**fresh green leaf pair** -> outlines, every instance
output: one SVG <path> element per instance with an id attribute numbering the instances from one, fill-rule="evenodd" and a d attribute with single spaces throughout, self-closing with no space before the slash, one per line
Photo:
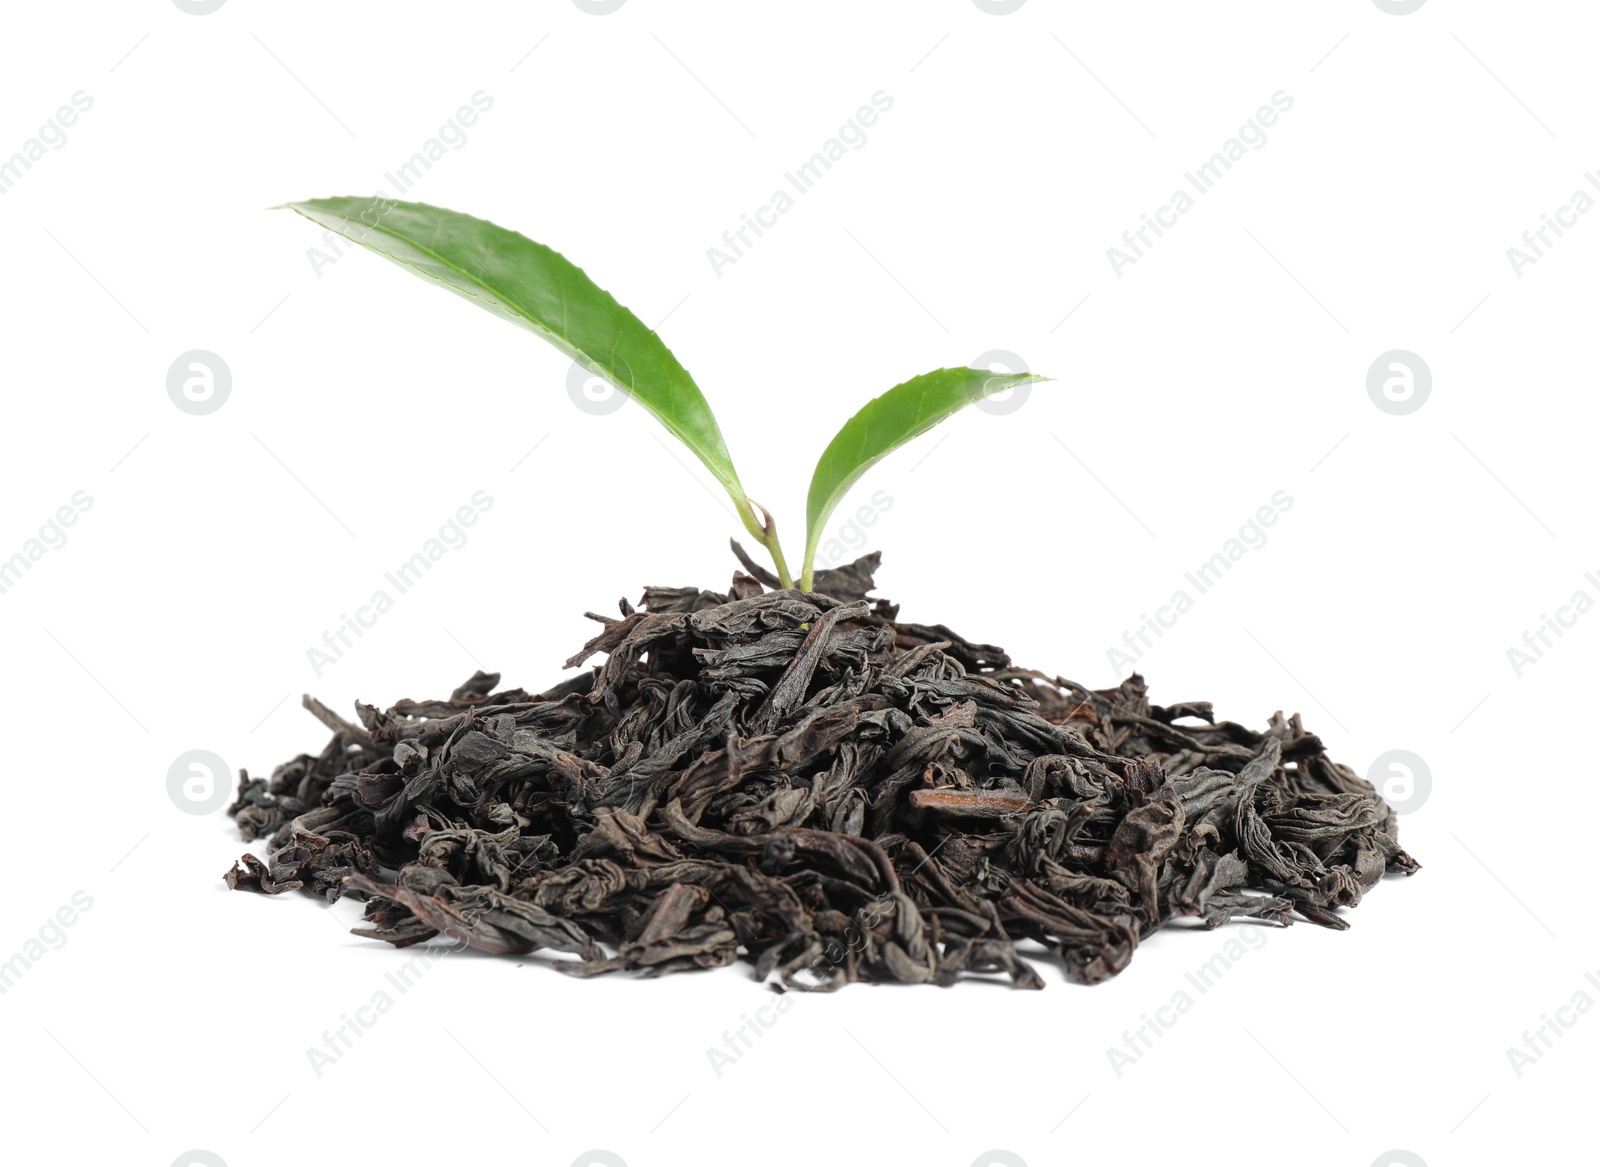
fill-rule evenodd
<path id="1" fill-rule="evenodd" d="M 782 587 L 794 586 L 771 514 L 746 495 L 707 400 L 690 376 L 656 334 L 560 254 L 517 233 L 467 215 L 426 205 L 369 197 L 337 197 L 288 204 L 296 212 L 541 336 L 585 367 L 632 395 L 700 459 L 731 497 L 743 526 L 768 549 Z M 1000 375 L 973 368 L 945 368 L 914 377 L 867 403 L 833 438 L 819 460 L 808 491 L 806 547 L 799 587 L 811 590 L 816 550 L 830 516 L 849 488 L 877 461 L 970 403 L 1042 378 L 1030 374 Z"/>

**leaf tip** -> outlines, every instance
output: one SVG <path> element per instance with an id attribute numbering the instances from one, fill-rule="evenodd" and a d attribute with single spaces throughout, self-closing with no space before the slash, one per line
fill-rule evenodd
<path id="1" fill-rule="evenodd" d="M 1029 372 L 1031 373 L 994 373 L 984 381 L 984 389 L 990 392 L 1000 392 L 1008 389 L 1036 383 L 1048 382 L 1056 380 L 1055 378 Z M 991 388 L 996 382 L 1000 383 L 997 387 Z"/>

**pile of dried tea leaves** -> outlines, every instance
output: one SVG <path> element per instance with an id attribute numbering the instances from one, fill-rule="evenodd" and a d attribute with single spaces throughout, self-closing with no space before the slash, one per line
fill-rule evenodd
<path id="1" fill-rule="evenodd" d="M 246 841 L 271 836 L 268 862 L 247 853 L 225 877 L 231 887 L 274 893 L 305 888 L 331 901 L 350 891 L 366 898 L 364 935 L 404 946 L 442 936 L 490 953 L 571 952 L 555 966 L 580 976 L 629 969 L 658 974 L 752 961 L 757 975 L 796 989 L 833 988 L 858 979 L 949 984 L 965 974 L 1006 973 L 1020 987 L 1043 984 L 1016 946 L 1031 940 L 1058 954 L 1071 981 L 1096 984 L 1122 971 L 1142 937 L 1183 916 L 1213 927 L 1238 916 L 1284 925 L 1295 915 L 1333 928 L 1382 876 L 1419 867 L 1398 845 L 1395 815 L 1367 781 L 1326 757 L 1322 741 L 1279 713 L 1262 732 L 1214 720 L 1209 702 L 1151 705 L 1139 675 L 1103 692 L 1012 665 L 1006 653 L 938 626 L 899 622 L 897 606 L 869 598 L 877 555 L 817 575 L 815 593 L 783 590 L 735 546 L 744 566 L 727 595 L 694 589 L 648 588 L 637 612 L 628 603 L 568 665 L 605 653 L 604 664 L 540 694 L 497 689 L 498 675 L 479 672 L 446 700 L 357 707 L 359 725 L 307 698 L 306 706 L 334 731 L 327 748 L 280 765 L 269 780 L 244 777 L 232 812 Z"/>

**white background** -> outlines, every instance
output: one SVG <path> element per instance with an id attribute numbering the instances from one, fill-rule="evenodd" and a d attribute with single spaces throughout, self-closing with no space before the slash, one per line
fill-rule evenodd
<path id="1" fill-rule="evenodd" d="M 918 1161 L 965 1166 L 995 1147 L 1031 1165 L 1106 1159 L 1140 1139 L 1152 1160 L 1305 1164 L 1504 1163 L 1575 1132 L 1591 1100 L 1600 1016 L 1576 1013 L 1553 1049 L 1517 1075 L 1506 1052 L 1593 983 L 1594 655 L 1600 615 L 1586 614 L 1518 677 L 1506 651 L 1593 582 L 1594 282 L 1600 215 L 1587 215 L 1518 276 L 1505 253 L 1582 188 L 1597 156 L 1592 6 L 1433 2 L 1399 17 L 1363 0 L 1301 4 L 1026 5 L 997 17 L 964 0 L 865 5 L 629 4 L 595 17 L 569 3 L 230 3 L 203 17 L 144 2 L 13 6 L 5 21 L 0 158 L 23 145 L 79 89 L 94 106 L 0 198 L 6 409 L 0 460 L 0 558 L 19 551 L 77 490 L 93 504 L 0 600 L 6 728 L 3 956 L 21 950 L 78 890 L 93 904 L 0 998 L 8 1160 L 161 1164 L 200 1147 L 230 1166 L 395 1155 L 564 1164 L 597 1147 L 629 1163 Z M 580 617 L 652 583 L 726 587 L 734 525 L 704 473 L 635 405 L 601 417 L 574 406 L 557 351 L 365 253 L 313 270 L 320 231 L 275 203 L 374 190 L 480 89 L 494 105 L 407 195 L 493 219 L 562 250 L 661 332 L 714 403 L 748 490 L 774 510 L 796 559 L 809 468 L 834 429 L 868 397 L 913 374 L 1005 348 L 1052 377 L 1015 413 L 965 415 L 871 471 L 851 500 L 893 499 L 870 533 L 903 614 L 1008 647 L 1020 662 L 1099 686 L 1119 679 L 1106 654 L 1280 489 L 1294 500 L 1275 528 L 1138 661 L 1158 702 L 1203 698 L 1250 725 L 1295 709 L 1358 772 L 1392 748 L 1426 760 L 1433 791 L 1401 829 L 1423 872 L 1382 883 L 1338 934 L 1304 924 L 1272 933 L 1119 1077 L 1106 1055 L 1238 932 L 1162 932 L 1112 984 L 1023 993 L 983 984 L 804 997 L 720 1078 L 705 1053 L 772 996 L 740 968 L 657 981 L 561 978 L 539 959 L 446 958 L 319 1078 L 305 1052 L 382 988 L 403 955 L 344 932 L 358 905 L 227 893 L 219 876 L 243 847 L 225 814 L 184 814 L 167 796 L 168 765 L 198 748 L 258 775 L 327 736 L 297 705 L 307 690 L 336 707 L 445 695 L 480 664 L 536 690 L 594 627 Z M 495 500 L 469 538 L 321 677 L 306 653 L 478 489 Z M 894 109 L 735 265 L 715 274 L 705 253 L 880 89 Z M 1116 274 L 1106 253 L 1281 89 L 1294 108 L 1138 262 Z M 1392 348 L 1421 355 L 1434 382 L 1423 408 L 1396 417 L 1368 398 L 1367 367 Z M 224 358 L 233 391 L 216 413 L 190 416 L 167 397 L 167 368 L 192 348 Z"/>

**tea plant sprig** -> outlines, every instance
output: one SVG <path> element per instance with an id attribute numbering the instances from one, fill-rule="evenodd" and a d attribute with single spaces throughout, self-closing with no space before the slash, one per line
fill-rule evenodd
<path id="1" fill-rule="evenodd" d="M 745 529 L 769 551 L 781 587 L 794 587 L 772 514 L 745 493 L 708 402 L 697 385 L 656 333 L 560 254 L 519 234 L 475 217 L 427 205 L 370 197 L 338 197 L 290 203 L 288 208 L 537 334 L 638 401 L 695 454 L 727 492 Z M 840 429 L 820 458 L 808 491 L 806 546 L 800 581 L 802 591 L 813 588 L 815 552 L 831 514 L 852 485 L 877 461 L 972 402 L 1043 378 L 1028 374 L 999 375 L 971 368 L 943 368 L 914 377 L 869 402 Z"/>

